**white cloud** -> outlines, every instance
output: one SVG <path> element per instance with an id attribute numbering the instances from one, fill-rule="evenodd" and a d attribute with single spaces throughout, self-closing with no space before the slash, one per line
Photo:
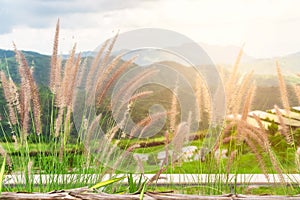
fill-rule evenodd
<path id="1" fill-rule="evenodd" d="M 64 1 L 20 0 L 20 5 L 8 0 L 0 0 L 2 6 L 0 10 L 0 17 L 6 17 L 1 23 L 0 34 L 0 48 L 11 48 L 11 41 L 15 41 L 20 49 L 27 49 L 50 53 L 56 20 L 59 16 L 61 20 L 61 51 L 65 53 L 71 48 L 74 42 L 78 43 L 79 50 L 93 50 L 96 46 L 119 30 L 122 32 L 139 28 L 150 27 L 170 29 L 186 35 L 195 41 L 207 43 L 224 45 L 231 44 L 240 46 L 243 42 L 247 43 L 245 48 L 248 54 L 259 57 L 278 55 L 300 51 L 300 14 L 298 10 L 300 2 L 292 0 L 256 0 L 252 1 L 248 0 L 242 1 L 235 0 L 221 1 L 213 0 L 191 1 L 173 0 L 149 0 L 145 1 L 131 0 L 127 1 L 119 0 L 106 1 L 102 0 L 98 1 L 88 0 L 84 1 L 76 0 Z"/>

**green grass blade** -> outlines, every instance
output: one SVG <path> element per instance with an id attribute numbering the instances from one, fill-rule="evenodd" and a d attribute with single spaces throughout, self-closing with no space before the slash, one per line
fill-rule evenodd
<path id="1" fill-rule="evenodd" d="M 136 191 L 135 185 L 133 180 L 133 176 L 131 172 L 128 176 L 129 191 L 129 193 L 132 193 Z"/>
<path id="2" fill-rule="evenodd" d="M 143 200 L 145 191 L 146 189 L 146 180 L 143 184 L 143 187 L 139 196 L 139 199 L 142 200 Z"/>
<path id="3" fill-rule="evenodd" d="M 0 195 L 2 192 L 2 183 L 4 176 L 5 167 L 6 161 L 6 155 L 4 158 L 0 172 Z"/>
<path id="4" fill-rule="evenodd" d="M 138 186 L 139 188 L 142 184 L 142 181 L 143 175 L 141 174 L 138 182 Z"/>
<path id="5" fill-rule="evenodd" d="M 126 178 L 126 176 L 122 176 L 124 177 L 110 179 L 102 182 L 100 182 L 91 187 L 90 189 L 96 189 L 112 184 L 121 180 L 125 178 Z"/>

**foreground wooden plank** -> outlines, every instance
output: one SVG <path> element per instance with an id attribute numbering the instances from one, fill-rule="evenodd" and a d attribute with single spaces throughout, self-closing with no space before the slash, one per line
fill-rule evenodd
<path id="1" fill-rule="evenodd" d="M 42 193 L 9 193 L 5 192 L 1 195 L 0 199 L 6 199 L 11 200 L 9 199 L 24 200 L 34 199 L 47 200 L 56 199 L 75 200 L 79 200 L 86 199 L 84 200 L 94 199 L 117 200 L 132 200 L 139 199 L 139 195 L 127 195 L 107 194 L 103 193 L 99 194 L 89 193 L 80 193 L 69 191 L 58 191 L 60 192 Z M 230 194 L 226 195 L 210 196 L 188 195 L 167 193 L 168 194 L 162 193 L 155 193 L 147 192 L 144 197 L 144 200 L 153 200 L 157 199 L 164 200 L 193 200 L 191 199 L 198 200 L 273 200 L 278 199 L 295 200 L 300 199 L 300 196 L 262 196 L 248 195 L 250 196 L 244 195 L 234 195 Z"/>

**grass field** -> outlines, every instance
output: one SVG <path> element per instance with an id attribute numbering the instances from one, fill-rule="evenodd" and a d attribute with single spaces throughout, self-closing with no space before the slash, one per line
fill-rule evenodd
<path id="1" fill-rule="evenodd" d="M 292 106 L 298 105 L 290 105 L 288 92 L 280 67 L 277 62 L 278 86 L 284 113 L 275 105 L 274 119 L 263 119 L 255 115 L 251 116 L 256 125 L 247 120 L 253 106 L 256 88 L 250 73 L 239 79 L 238 66 L 243 53 L 242 48 L 230 74 L 217 74 L 222 81 L 226 98 L 226 112 L 234 117 L 208 130 L 213 117 L 212 104 L 208 87 L 199 75 L 190 73 L 191 68 L 183 68 L 181 75 L 187 75 L 187 81 L 196 92 L 192 95 L 186 95 L 187 86 L 181 89 L 174 78 L 174 95 L 170 88 L 167 93 L 158 86 L 149 85 L 139 90 L 133 88 L 144 80 L 157 73 L 158 69 L 146 68 L 129 79 L 113 96 L 113 90 L 122 74 L 133 69 L 134 59 L 122 60 L 120 55 L 111 57 L 113 47 L 117 39 L 117 35 L 102 46 L 92 60 L 83 59 L 76 53 L 76 45 L 72 50 L 68 59 L 62 61 L 58 54 L 59 23 L 57 23 L 51 64 L 50 81 L 48 90 L 41 90 L 37 86 L 30 68 L 23 54 L 15 48 L 16 59 L 19 65 L 20 84 L 16 84 L 10 77 L 9 70 L 1 72 L 1 87 L 7 103 L 1 124 L 2 136 L 0 146 L 0 161 L 3 165 L 2 175 L 19 174 L 23 175 L 26 184 L 10 186 L 3 184 L 2 191 L 44 192 L 54 190 L 87 186 L 109 193 L 141 193 L 145 190 L 173 190 L 178 193 L 197 194 L 219 194 L 230 193 L 263 194 L 261 193 L 291 195 L 299 193 L 299 186 L 288 185 L 281 176 L 291 173 L 298 174 L 300 169 L 300 128 L 289 126 L 287 116 Z M 163 173 L 174 174 L 210 174 L 216 176 L 223 174 L 266 174 L 278 174 L 282 182 L 272 190 L 268 187 L 252 187 L 248 185 L 226 184 L 226 180 L 217 180 L 205 185 L 196 184 L 189 186 L 172 185 L 161 187 L 153 184 Z M 45 186 L 41 179 L 38 185 L 34 185 L 33 176 L 45 174 L 57 176 L 67 174 L 95 174 L 99 175 L 95 180 L 76 180 L 71 184 L 61 184 L 50 179 Z M 189 107 L 200 108 L 200 112 L 181 110 L 179 91 L 184 93 L 183 98 L 197 98 L 189 102 Z M 128 184 L 119 184 L 120 179 L 113 177 L 109 180 L 102 180 L 105 174 L 117 175 L 124 173 L 128 174 L 123 179 L 128 178 Z M 183 156 L 182 149 L 188 145 L 197 148 L 188 161 Z M 160 126 L 150 126 L 165 120 L 155 136 L 143 138 L 144 133 Z M 154 177 L 144 182 L 131 176 L 133 174 L 155 173 Z M 293 101 L 300 100 L 299 84 L 287 87 L 294 90 Z M 213 144 L 208 144 L 206 139 L 214 137 L 214 130 L 221 130 Z M 148 161 L 132 157 L 136 154 L 149 154 Z M 164 108 L 152 106 L 154 99 L 159 101 Z M 161 159 L 157 158 L 159 151 L 167 155 Z M 179 120 L 182 113 L 186 118 L 185 122 Z M 196 122 L 200 128 L 192 132 Z M 122 129 L 132 122 L 129 130 Z M 176 64 L 176 69 L 183 67 Z M 81 116 L 76 116 L 78 109 Z M 88 70 L 84 68 L 90 63 Z M 269 123 L 266 128 L 263 123 Z"/>

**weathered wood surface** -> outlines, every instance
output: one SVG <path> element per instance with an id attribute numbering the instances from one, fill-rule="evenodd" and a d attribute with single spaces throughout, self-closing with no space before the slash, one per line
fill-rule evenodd
<path id="1" fill-rule="evenodd" d="M 67 190 L 57 190 L 47 193 L 29 193 L 7 192 L 2 192 L 0 199 L 13 199 L 20 200 L 39 199 L 43 200 L 56 199 L 77 200 L 81 200 L 86 199 L 84 200 L 94 199 L 119 200 L 136 199 L 140 199 L 139 194 L 109 194 L 101 192 L 96 193 L 86 187 L 82 188 L 79 188 Z M 258 196 L 236 195 L 230 194 L 214 196 L 184 195 L 186 194 L 176 194 L 169 192 L 162 193 L 152 192 L 145 192 L 143 200 L 153 200 L 157 199 L 164 200 L 194 199 L 211 200 L 255 200 L 269 200 L 280 199 L 293 200 L 300 199 L 300 195 L 298 196 L 270 196 L 272 195 Z"/>
<path id="2" fill-rule="evenodd" d="M 20 200 L 39 199 L 43 200 L 56 199 L 77 200 L 81 200 L 85 199 L 86 200 L 93 199 L 120 200 L 135 199 L 139 199 L 139 195 L 135 195 L 123 194 L 125 195 L 115 194 L 97 193 L 85 192 L 67 191 L 61 190 L 63 191 L 56 191 L 48 193 L 17 193 L 3 192 L 0 199 L 13 199 Z M 234 195 L 230 194 L 226 195 L 207 196 L 191 195 L 178 194 L 168 193 L 160 193 L 146 192 L 143 199 L 146 200 L 153 200 L 157 199 L 166 200 L 192 199 L 213 200 L 274 200 L 276 199 L 280 200 L 284 199 L 289 200 L 300 200 L 300 196 L 273 196 L 265 195 L 267 196 L 244 195 Z"/>
<path id="3" fill-rule="evenodd" d="M 2 199 L 31 200 L 29 199 L 38 200 L 36 199 L 43 200 L 54 200 L 58 199 L 73 200 L 89 200 L 93 199 L 106 200 L 138 200 L 140 195 L 128 195 L 130 194 L 124 195 L 115 194 L 97 193 L 93 193 L 84 191 L 68 190 L 62 190 L 60 191 L 56 191 L 48 193 L 10 193 L 6 192 L 2 193 L 1 198 Z M 146 192 L 143 199 L 146 200 L 275 200 L 279 200 L 283 199 L 288 200 L 299 200 L 300 196 L 264 196 L 242 195 L 234 195 L 230 194 L 226 195 L 210 196 L 188 195 L 181 194 L 165 193 L 160 193 Z"/>

